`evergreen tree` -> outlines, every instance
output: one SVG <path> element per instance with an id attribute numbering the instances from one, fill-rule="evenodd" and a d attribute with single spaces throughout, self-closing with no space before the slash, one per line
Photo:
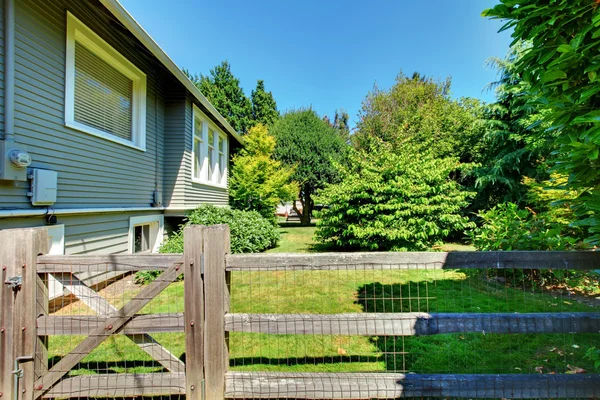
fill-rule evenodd
<path id="1" fill-rule="evenodd" d="M 270 127 L 279 117 L 279 112 L 274 98 L 271 92 L 266 92 L 263 80 L 258 80 L 256 88 L 251 93 L 253 124 L 262 124 Z"/>
<path id="2" fill-rule="evenodd" d="M 188 71 L 184 70 L 186 74 L 198 88 L 202 93 L 238 133 L 246 133 L 252 122 L 252 105 L 250 100 L 244 93 L 239 80 L 232 74 L 230 65 L 228 61 L 223 61 L 221 64 L 210 70 L 209 75 L 191 75 Z"/>

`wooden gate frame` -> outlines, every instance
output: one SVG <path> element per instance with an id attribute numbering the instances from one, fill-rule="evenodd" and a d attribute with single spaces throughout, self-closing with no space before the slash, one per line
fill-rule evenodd
<path id="1" fill-rule="evenodd" d="M 20 356 L 27 355 L 20 366 L 23 375 L 18 381 L 19 400 L 33 400 L 43 397 L 89 396 L 94 397 L 184 394 L 191 400 L 205 399 L 205 392 L 223 394 L 226 349 L 222 347 L 219 353 L 219 369 L 205 358 L 205 345 L 210 355 L 215 349 L 205 343 L 204 265 L 215 271 L 208 274 L 211 281 L 222 276 L 225 266 L 225 257 L 229 250 L 229 228 L 225 225 L 211 227 L 193 226 L 185 228 L 185 255 L 117 255 L 95 256 L 58 256 L 42 255 L 48 251 L 48 234 L 44 228 L 6 230 L 0 231 L 0 261 L 3 281 L 9 281 L 9 277 L 20 276 L 22 281 L 14 290 L 3 284 L 0 291 L 0 399 L 10 397 L 13 391 L 13 361 Z M 97 375 L 62 379 L 72 368 L 106 339 L 115 334 L 125 334 L 166 368 L 170 373 Z M 69 318 L 48 316 L 47 274 L 52 274 L 74 295 L 99 316 L 79 316 L 90 323 L 76 334 L 88 335 L 85 339 L 55 365 L 48 370 L 47 335 L 65 333 L 65 326 L 52 327 L 52 319 Z M 81 282 L 76 276 L 77 270 L 130 271 L 163 269 L 162 274 L 118 310 L 93 290 Z M 135 315 L 148 303 L 179 277 L 183 272 L 186 277 L 184 284 L 184 313 L 172 314 L 156 314 L 152 317 L 162 316 L 160 331 L 186 332 L 186 365 L 148 335 L 154 328 L 144 316 Z M 220 303 L 222 309 L 226 301 L 210 299 L 207 304 Z M 216 328 L 223 332 L 223 318 Z M 206 378 L 205 371 L 211 371 Z"/>

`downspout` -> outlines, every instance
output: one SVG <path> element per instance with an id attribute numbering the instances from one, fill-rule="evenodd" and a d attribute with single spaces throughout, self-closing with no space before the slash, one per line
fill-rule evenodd
<path id="1" fill-rule="evenodd" d="M 14 64 L 15 52 L 15 29 L 14 6 L 14 0 L 5 0 L 4 13 L 4 141 L 14 142 L 14 98 L 15 76 Z"/>

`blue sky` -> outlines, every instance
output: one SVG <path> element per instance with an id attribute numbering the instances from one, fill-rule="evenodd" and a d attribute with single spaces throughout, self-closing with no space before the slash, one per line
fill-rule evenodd
<path id="1" fill-rule="evenodd" d="M 454 97 L 470 96 L 492 101 L 494 94 L 483 91 L 486 84 L 495 79 L 496 73 L 484 64 L 490 56 L 505 56 L 511 39 L 508 33 L 497 34 L 501 22 L 488 20 L 480 16 L 482 10 L 495 4 L 497 0 L 376 0 L 366 1 L 346 0 L 260 1 L 202 0 L 121 0 L 123 5 L 178 65 L 196 73 L 206 74 L 223 60 L 229 60 L 233 72 L 249 96 L 258 79 L 264 79 L 267 90 L 272 91 L 280 110 L 311 106 L 321 115 L 333 115 L 336 108 L 345 108 L 354 123 L 363 100 L 376 82 L 380 88 L 389 88 L 400 70 L 409 75 L 415 71 L 437 78 L 453 77 L 452 92 Z"/>

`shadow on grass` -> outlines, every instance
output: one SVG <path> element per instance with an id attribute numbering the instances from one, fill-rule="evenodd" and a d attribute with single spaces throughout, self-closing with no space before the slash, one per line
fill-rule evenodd
<path id="1" fill-rule="evenodd" d="M 76 367 L 75 371 L 85 370 L 100 374 L 112 374 L 123 373 L 127 370 L 136 370 L 134 372 L 167 372 L 169 371 L 156 361 L 132 360 L 128 360 L 126 361 L 98 361 L 80 362 Z M 56 356 L 49 358 L 49 367 L 55 365 L 60 361 L 62 357 Z"/>
<path id="2" fill-rule="evenodd" d="M 357 356 L 342 356 L 308 357 L 273 358 L 263 357 L 239 357 L 230 359 L 230 366 L 236 367 L 259 364 L 264 365 L 288 366 L 297 365 L 333 364 L 340 363 L 369 363 L 382 361 L 382 356 Z"/>

